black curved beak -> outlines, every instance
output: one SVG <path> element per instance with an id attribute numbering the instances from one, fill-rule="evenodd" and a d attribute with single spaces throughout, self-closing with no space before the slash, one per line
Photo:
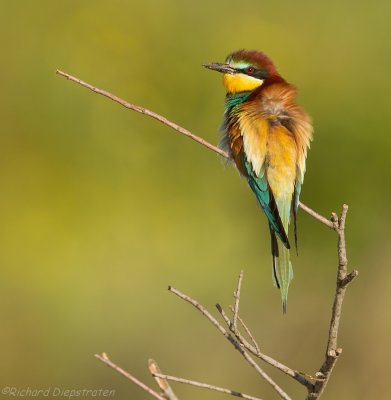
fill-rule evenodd
<path id="1" fill-rule="evenodd" d="M 207 64 L 203 64 L 203 67 L 213 70 L 223 73 L 229 74 L 233 74 L 236 73 L 236 70 L 228 64 L 222 63 L 209 63 Z"/>

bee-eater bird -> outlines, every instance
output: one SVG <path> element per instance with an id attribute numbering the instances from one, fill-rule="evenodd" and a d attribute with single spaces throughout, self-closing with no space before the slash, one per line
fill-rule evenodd
<path id="1" fill-rule="evenodd" d="M 216 63 L 204 64 L 205 67 L 222 73 L 226 94 L 221 146 L 227 152 L 241 174 L 248 182 L 268 220 L 271 237 L 271 248 L 273 264 L 273 281 L 281 292 L 283 312 L 286 312 L 288 289 L 293 276 L 289 250 L 291 246 L 288 237 L 288 229 L 291 217 L 293 218 L 295 243 L 297 248 L 296 216 L 305 170 L 306 157 L 312 136 L 313 129 L 310 118 L 295 101 L 297 92 L 295 87 L 285 81 L 279 73 L 270 58 L 258 51 L 238 50 L 228 56 L 225 63 Z"/>

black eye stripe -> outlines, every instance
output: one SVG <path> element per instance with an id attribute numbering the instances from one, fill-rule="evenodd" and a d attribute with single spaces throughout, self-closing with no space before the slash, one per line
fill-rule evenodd
<path id="1" fill-rule="evenodd" d="M 268 71 L 264 69 L 260 69 L 253 67 L 247 67 L 245 68 L 240 69 L 240 72 L 255 78 L 260 79 L 266 79 L 269 75 Z M 250 73 L 249 68 L 250 68 L 254 71 L 251 71 Z"/>

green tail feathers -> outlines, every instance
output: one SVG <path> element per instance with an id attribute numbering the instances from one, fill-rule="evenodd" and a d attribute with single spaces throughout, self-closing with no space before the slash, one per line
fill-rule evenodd
<path id="1" fill-rule="evenodd" d="M 280 289 L 282 302 L 283 312 L 285 315 L 287 307 L 288 289 L 291 282 L 293 278 L 293 270 L 292 265 L 290 259 L 290 251 L 284 246 L 280 244 L 278 252 L 278 256 L 273 255 L 273 281 L 276 287 Z"/>
<path id="2" fill-rule="evenodd" d="M 288 293 L 289 286 L 293 278 L 293 270 L 290 258 L 290 251 L 277 237 L 272 225 L 269 224 L 271 236 L 271 246 L 273 261 L 273 281 L 276 287 L 280 289 L 283 309 L 283 313 L 286 314 Z M 290 201 L 281 201 L 277 203 L 281 217 L 285 232 L 288 232 L 288 228 L 290 220 Z"/>

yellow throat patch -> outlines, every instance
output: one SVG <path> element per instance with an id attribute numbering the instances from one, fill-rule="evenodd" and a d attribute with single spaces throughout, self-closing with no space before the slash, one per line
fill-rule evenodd
<path id="1" fill-rule="evenodd" d="M 223 74 L 223 82 L 227 93 L 236 93 L 246 91 L 251 91 L 261 86 L 264 81 L 241 73 L 236 74 Z"/>

